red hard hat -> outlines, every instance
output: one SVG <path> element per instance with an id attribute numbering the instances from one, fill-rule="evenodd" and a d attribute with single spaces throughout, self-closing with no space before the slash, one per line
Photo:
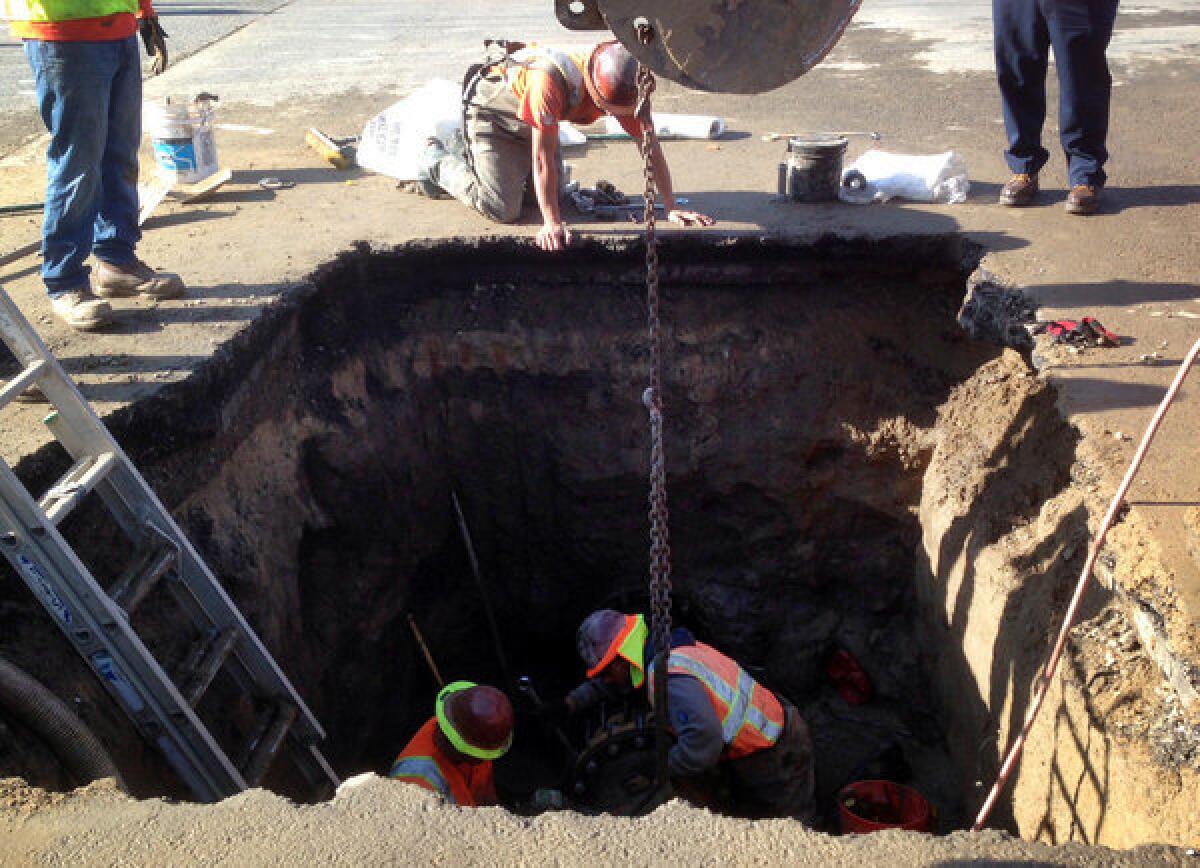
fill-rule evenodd
<path id="1" fill-rule="evenodd" d="M 488 686 L 475 685 L 449 693 L 444 697 L 444 713 L 449 724 L 467 745 L 466 753 L 481 758 L 490 758 L 490 754 L 502 754 L 511 743 L 514 729 L 514 714 L 512 706 L 506 695 L 498 689 Z M 445 733 L 453 744 L 455 740 L 450 733 Z"/>
<path id="2" fill-rule="evenodd" d="M 589 93 L 600 108 L 611 114 L 631 115 L 638 101 L 637 71 L 639 62 L 616 40 L 597 44 L 589 57 L 584 78 Z"/>

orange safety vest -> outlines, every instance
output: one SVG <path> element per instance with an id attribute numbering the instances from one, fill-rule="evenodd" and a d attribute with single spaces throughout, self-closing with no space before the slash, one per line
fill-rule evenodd
<path id="1" fill-rule="evenodd" d="M 138 31 L 137 19 L 155 16 L 150 0 L 2 0 L 0 6 L 15 38 L 47 41 L 113 41 L 125 39 Z"/>
<path id="2" fill-rule="evenodd" d="M 440 751 L 434 737 L 437 723 L 436 716 L 424 724 L 396 759 L 389 773 L 390 778 L 412 783 L 440 794 L 452 804 L 464 807 L 477 807 L 496 803 L 492 761 L 465 763 L 455 761 Z"/>
<path id="3" fill-rule="evenodd" d="M 684 675 L 695 678 L 703 685 L 721 723 L 726 759 L 736 759 L 773 746 L 783 732 L 785 717 L 782 705 L 772 692 L 759 685 L 738 663 L 705 643 L 671 649 L 668 668 L 669 675 Z M 652 683 L 654 665 L 650 662 L 650 677 L 646 682 L 652 704 L 654 695 Z"/>

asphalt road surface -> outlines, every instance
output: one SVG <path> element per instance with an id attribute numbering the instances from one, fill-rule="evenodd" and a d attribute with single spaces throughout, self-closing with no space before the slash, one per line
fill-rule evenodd
<path id="1" fill-rule="evenodd" d="M 194 54 L 282 5 L 282 0 L 161 0 L 154 5 L 169 36 L 168 48 L 173 62 Z M 6 153 L 42 130 L 34 109 L 34 84 L 20 41 L 13 38 L 6 23 L 0 33 L 0 156 Z"/>
<path id="2" fill-rule="evenodd" d="M 554 20 L 552 0 L 507 0 L 500 4 L 478 0 L 286 0 L 164 0 L 155 4 L 171 37 L 169 44 L 175 65 L 189 56 L 187 80 L 203 79 L 205 88 L 229 100 L 273 105 L 290 98 L 350 91 L 404 93 L 433 76 L 454 77 L 479 54 L 481 40 L 485 35 L 565 40 L 587 39 L 587 35 L 566 33 Z M 917 39 L 917 58 L 935 73 L 986 71 L 992 67 L 990 0 L 865 0 L 854 26 L 899 31 Z M 1166 63 L 1193 58 L 1200 44 L 1200 13 L 1193 0 L 1124 0 L 1109 57 L 1128 68 L 1139 63 Z M 42 131 L 32 104 L 33 83 L 20 46 L 6 31 L 0 38 L 0 158 Z M 253 51 L 247 51 L 245 40 L 222 42 L 228 35 L 274 11 L 274 15 L 257 28 Z M 177 77 L 170 74 L 147 85 L 148 96 L 169 94 Z M 877 65 L 864 58 L 851 64 L 866 68 Z M 836 51 L 827 63 L 841 64 Z"/>

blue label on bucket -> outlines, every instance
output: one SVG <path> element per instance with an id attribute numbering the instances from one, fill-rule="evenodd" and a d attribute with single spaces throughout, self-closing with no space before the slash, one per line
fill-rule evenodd
<path id="1" fill-rule="evenodd" d="M 184 172 L 195 171 L 197 167 L 197 161 L 193 139 L 178 139 L 172 140 L 154 139 L 153 148 L 156 160 L 162 169 L 175 172 Z"/>

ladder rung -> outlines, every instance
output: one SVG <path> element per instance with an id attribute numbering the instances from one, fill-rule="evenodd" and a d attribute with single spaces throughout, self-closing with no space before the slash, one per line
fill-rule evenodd
<path id="1" fill-rule="evenodd" d="M 144 556 L 134 561 L 113 586 L 109 595 L 126 613 L 131 615 L 164 575 L 177 563 L 177 553 L 173 548 L 160 547 L 151 550 L 148 556 Z"/>
<path id="2" fill-rule="evenodd" d="M 188 680 L 182 692 L 185 698 L 194 709 L 235 647 L 238 637 L 238 631 L 232 627 L 226 627 L 213 641 L 191 672 L 187 674 Z"/>
<path id="3" fill-rule="evenodd" d="M 0 391 L 0 408 L 6 406 L 14 400 L 33 383 L 34 383 L 45 369 L 47 365 L 45 360 L 39 359 L 25 368 L 15 377 L 7 382 Z"/>
<path id="4" fill-rule="evenodd" d="M 297 707 L 290 703 L 281 701 L 276 712 L 252 748 L 249 758 L 242 772 L 244 778 L 249 788 L 258 786 L 278 751 L 288 731 L 297 718 Z"/>
<path id="5" fill-rule="evenodd" d="M 106 452 L 96 456 L 88 456 L 76 463 L 43 497 L 39 504 L 50 522 L 57 526 L 69 513 L 116 464 L 116 455 L 112 452 Z"/>

